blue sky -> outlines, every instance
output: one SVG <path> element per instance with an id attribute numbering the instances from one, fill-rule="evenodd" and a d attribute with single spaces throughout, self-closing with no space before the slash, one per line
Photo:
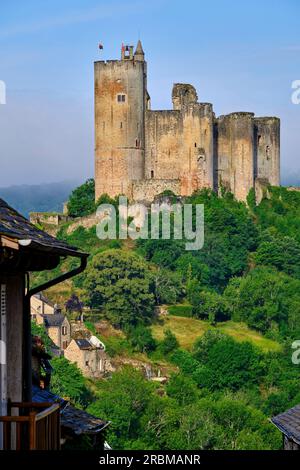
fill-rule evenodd
<path id="1" fill-rule="evenodd" d="M 282 121 L 282 169 L 284 174 L 300 174 L 300 107 L 291 103 L 291 83 L 300 78 L 300 0 L 256 0 L 241 2 L 237 0 L 215 0 L 211 2 L 199 0 L 104 1 L 100 0 L 53 0 L 49 2 L 34 0 L 0 0 L 0 80 L 5 81 L 7 88 L 7 105 L 0 105 L 0 187 L 14 184 L 48 182 L 70 179 L 83 180 L 93 174 L 93 61 L 99 59 L 119 58 L 121 42 L 135 44 L 141 37 L 148 64 L 148 87 L 152 101 L 152 109 L 171 108 L 171 89 L 174 82 L 188 82 L 196 86 L 200 101 L 213 103 L 217 115 L 237 111 L 253 111 L 258 115 L 278 115 Z M 104 43 L 104 51 L 99 55 L 98 42 Z"/>

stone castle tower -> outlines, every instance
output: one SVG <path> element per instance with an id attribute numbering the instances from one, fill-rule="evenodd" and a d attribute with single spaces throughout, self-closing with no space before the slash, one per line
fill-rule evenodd
<path id="1" fill-rule="evenodd" d="M 173 110 L 156 111 L 150 109 L 150 99 L 147 89 L 147 66 L 140 40 L 134 53 L 133 46 L 122 46 L 121 60 L 95 61 L 95 169 L 96 199 L 105 193 L 111 196 L 125 194 L 131 199 L 139 201 L 151 201 L 154 196 L 166 190 L 170 190 L 179 195 L 189 195 L 200 188 L 212 188 L 217 191 L 224 187 L 231 191 L 239 200 L 246 200 L 249 190 L 259 184 L 280 185 L 280 120 L 275 117 L 256 118 L 253 113 L 238 112 L 216 118 L 211 103 L 199 103 L 195 88 L 188 84 L 174 84 L 172 94 Z"/>

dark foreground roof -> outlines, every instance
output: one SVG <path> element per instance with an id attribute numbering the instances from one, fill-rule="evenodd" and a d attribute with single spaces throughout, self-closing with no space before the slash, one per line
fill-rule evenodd
<path id="1" fill-rule="evenodd" d="M 278 415 L 272 418 L 271 421 L 283 434 L 296 443 L 300 445 L 300 404 L 299 404 L 285 412 Z"/>
<path id="2" fill-rule="evenodd" d="M 87 434 L 96 434 L 100 432 L 107 427 L 109 423 L 93 416 L 86 412 L 82 410 L 76 408 L 68 404 L 64 409 L 61 416 L 61 423 L 63 427 L 71 429 L 76 435 Z"/>
<path id="3" fill-rule="evenodd" d="M 84 411 L 76 408 L 71 405 L 67 401 L 47 390 L 42 390 L 35 386 L 33 386 L 33 402 L 42 402 L 59 403 L 61 406 L 61 425 L 76 435 L 87 434 L 96 434 L 100 432 L 108 426 L 109 422 L 103 420 L 95 417 Z"/>
<path id="4" fill-rule="evenodd" d="M 36 248 L 41 251 L 45 251 L 60 255 L 69 255 L 78 256 L 83 255 L 77 251 L 77 248 L 70 246 L 64 242 L 56 239 L 45 232 L 37 228 L 32 224 L 23 216 L 7 204 L 4 200 L 0 199 L 0 235 L 2 235 L 13 238 L 17 240 L 31 240 L 31 243 L 27 249 L 28 250 Z"/>
<path id="5" fill-rule="evenodd" d="M 65 318 L 65 315 L 56 313 L 52 314 L 45 314 L 43 315 L 44 321 L 46 327 L 60 327 L 62 324 Z"/>

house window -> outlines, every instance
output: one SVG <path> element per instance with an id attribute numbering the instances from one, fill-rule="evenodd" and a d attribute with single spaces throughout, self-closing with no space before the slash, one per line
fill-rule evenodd
<path id="1" fill-rule="evenodd" d="M 62 326 L 62 335 L 67 335 L 67 327 L 66 326 Z"/>
<path id="2" fill-rule="evenodd" d="M 117 97 L 117 101 L 120 103 L 125 102 L 126 98 L 124 94 L 118 94 Z"/>
<path id="3" fill-rule="evenodd" d="M 67 341 L 63 341 L 62 348 L 65 349 L 67 348 L 68 344 L 68 342 Z"/>

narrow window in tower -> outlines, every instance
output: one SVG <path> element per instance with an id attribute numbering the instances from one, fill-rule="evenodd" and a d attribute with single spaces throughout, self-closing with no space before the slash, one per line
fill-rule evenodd
<path id="1" fill-rule="evenodd" d="M 126 101 L 126 96 L 123 94 L 119 94 L 118 93 L 117 98 L 118 103 L 121 103 Z"/>
<path id="2" fill-rule="evenodd" d="M 266 147 L 266 157 L 268 161 L 270 158 L 270 147 L 268 144 Z"/>
<path id="3" fill-rule="evenodd" d="M 151 170 L 151 177 L 153 180 L 154 176 L 154 172 L 155 171 Z"/>
<path id="4" fill-rule="evenodd" d="M 194 144 L 195 148 L 197 148 L 197 143 Z"/>
<path id="5" fill-rule="evenodd" d="M 103 133 L 105 130 L 105 122 L 103 122 Z"/>
<path id="6" fill-rule="evenodd" d="M 258 135 L 257 138 L 257 144 L 259 147 L 261 139 L 261 135 Z"/>
<path id="7" fill-rule="evenodd" d="M 135 144 L 136 144 L 136 148 L 139 148 L 139 141 L 140 140 L 136 139 Z"/>
<path id="8" fill-rule="evenodd" d="M 121 121 L 120 123 L 120 129 L 124 128 L 123 127 L 123 123 Z"/>

